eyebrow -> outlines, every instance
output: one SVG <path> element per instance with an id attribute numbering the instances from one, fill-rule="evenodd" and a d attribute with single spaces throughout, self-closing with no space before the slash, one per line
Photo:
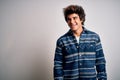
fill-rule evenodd
<path id="1" fill-rule="evenodd" d="M 76 16 L 71 17 L 74 18 L 74 19 L 79 17 Z M 67 20 L 68 20 L 72 19 L 68 17 Z"/>

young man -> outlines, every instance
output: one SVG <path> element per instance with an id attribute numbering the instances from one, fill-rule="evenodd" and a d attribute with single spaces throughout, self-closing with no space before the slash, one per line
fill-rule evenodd
<path id="1" fill-rule="evenodd" d="M 84 9 L 80 6 L 76 5 L 71 5 L 65 8 L 64 9 L 64 16 L 67 23 L 70 28 L 70 29 L 67 33 L 60 37 L 57 41 L 55 54 L 54 59 L 54 80 L 107 80 L 106 70 L 105 66 L 106 62 L 104 56 L 102 47 L 99 36 L 94 32 L 88 30 L 82 25 L 84 25 L 85 17 Z"/>

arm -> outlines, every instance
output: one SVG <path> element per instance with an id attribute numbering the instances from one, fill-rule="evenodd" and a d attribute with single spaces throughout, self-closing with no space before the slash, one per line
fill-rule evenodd
<path id="1" fill-rule="evenodd" d="M 62 41 L 61 43 L 58 39 L 55 52 L 54 61 L 54 80 L 63 80 L 63 60 L 62 47 Z"/>
<path id="2" fill-rule="evenodd" d="M 97 76 L 98 80 L 107 80 L 106 67 L 106 62 L 103 51 L 102 47 L 99 36 L 98 35 L 98 39 L 96 43 L 96 64 Z"/>

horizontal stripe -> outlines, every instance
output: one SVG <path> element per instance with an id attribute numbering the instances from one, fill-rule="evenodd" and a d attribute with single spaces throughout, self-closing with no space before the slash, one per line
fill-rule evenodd
<path id="1" fill-rule="evenodd" d="M 62 50 L 62 48 L 57 46 L 57 49 Z"/>
<path id="2" fill-rule="evenodd" d="M 98 38 L 94 37 L 84 37 L 80 38 L 80 40 L 96 40 Z"/>
<path id="3" fill-rule="evenodd" d="M 96 69 L 94 68 L 76 68 L 78 69 L 67 70 L 63 70 L 64 72 L 68 71 L 72 71 L 83 70 L 87 70 Z"/>
<path id="4" fill-rule="evenodd" d="M 95 59 L 99 60 L 100 59 L 104 59 L 104 57 L 100 57 Z"/>
<path id="5" fill-rule="evenodd" d="M 64 44 L 64 46 L 75 45 L 77 43 L 69 43 L 67 44 L 68 43 Z"/>
<path id="6" fill-rule="evenodd" d="M 57 67 L 61 67 L 63 65 L 57 64 L 53 66 Z"/>
<path id="7" fill-rule="evenodd" d="M 56 77 L 53 79 L 61 79 L 62 80 L 64 78 L 62 77 Z"/>
<path id="8" fill-rule="evenodd" d="M 64 46 L 68 46 L 74 44 L 75 44 L 77 43 L 73 40 L 69 41 L 62 41 L 64 42 Z M 95 40 L 80 40 L 80 43 L 95 43 Z"/>
<path id="9" fill-rule="evenodd" d="M 67 58 L 73 57 L 79 55 L 78 53 L 77 53 L 73 53 L 75 54 L 72 54 L 64 57 Z"/>
<path id="10" fill-rule="evenodd" d="M 95 40 L 81 40 L 80 43 L 95 43 Z M 72 42 L 66 41 L 68 42 L 65 42 L 64 46 L 74 45 L 78 42 Z"/>
<path id="11" fill-rule="evenodd" d="M 93 40 L 89 40 L 91 41 L 80 41 L 80 43 L 94 43 L 96 41 Z"/>
<path id="12" fill-rule="evenodd" d="M 96 72 L 80 72 L 80 74 L 96 74 Z"/>
<path id="13" fill-rule="evenodd" d="M 94 76 L 79 76 L 68 78 L 64 77 L 64 79 L 72 80 L 82 78 L 96 78 L 96 75 L 92 75 Z"/>
<path id="14" fill-rule="evenodd" d="M 97 49 L 95 50 L 98 51 L 102 50 L 102 48 L 101 48 Z"/>
<path id="15" fill-rule="evenodd" d="M 96 65 L 106 64 L 104 63 L 106 62 L 101 62 L 103 63 L 96 63 Z"/>
<path id="16" fill-rule="evenodd" d="M 63 67 L 55 67 L 55 69 L 63 69 Z"/>
<path id="17" fill-rule="evenodd" d="M 85 74 L 90 75 L 96 75 L 96 72 L 81 72 L 79 73 L 80 72 L 73 74 L 69 73 L 71 74 L 66 74 L 63 76 L 73 76 L 71 77 L 76 76 L 80 74 L 83 75 L 87 75 Z"/>
<path id="18" fill-rule="evenodd" d="M 63 43 L 65 43 L 65 44 L 69 42 L 69 43 L 73 43 L 74 42 L 74 38 L 73 40 L 69 39 L 68 41 L 64 40 Z"/>
<path id="19" fill-rule="evenodd" d="M 78 77 L 80 76 L 77 76 L 69 78 L 64 77 L 64 79 L 72 80 L 80 78 Z"/>
<path id="20" fill-rule="evenodd" d="M 85 61 L 86 60 L 91 61 L 89 60 L 94 60 L 95 62 L 96 58 L 91 58 L 89 59 L 85 58 L 87 59 L 83 58 L 85 59 L 80 59 L 68 61 L 64 62 L 66 63 L 70 63 L 80 61 L 84 60 Z"/>
<path id="21" fill-rule="evenodd" d="M 62 53 L 57 52 L 54 54 L 61 55 L 62 55 Z"/>
<path id="22" fill-rule="evenodd" d="M 64 63 L 61 61 L 56 61 L 55 59 L 54 63 Z"/>
<path id="23" fill-rule="evenodd" d="M 74 57 L 74 56 L 86 54 L 88 55 L 92 55 L 96 53 L 94 52 L 78 52 L 80 53 L 75 53 L 64 57 L 67 58 Z"/>
<path id="24" fill-rule="evenodd" d="M 95 75 L 93 76 L 79 76 L 82 78 L 95 78 L 97 76 Z"/>
<path id="25" fill-rule="evenodd" d="M 97 43 L 96 42 L 96 46 L 101 45 L 101 42 Z"/>
<path id="26" fill-rule="evenodd" d="M 86 38 L 87 37 L 83 38 L 80 38 L 80 41 L 96 41 L 98 39 L 96 38 L 90 38 L 92 37 Z M 62 42 L 66 43 L 70 42 L 73 43 L 75 41 L 73 40 L 77 40 L 75 39 L 77 38 L 71 39 L 71 37 L 66 38 L 62 39 L 65 41 Z"/>
<path id="27" fill-rule="evenodd" d="M 74 73 L 76 74 L 66 74 L 63 76 L 73 76 L 71 77 L 79 75 L 79 73 Z"/>

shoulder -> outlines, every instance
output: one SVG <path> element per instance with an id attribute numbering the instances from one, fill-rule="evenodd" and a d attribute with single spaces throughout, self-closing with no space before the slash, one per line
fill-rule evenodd
<path id="1" fill-rule="evenodd" d="M 99 34 L 93 31 L 86 29 L 85 32 L 86 37 L 92 39 L 96 40 L 94 41 L 99 41 L 100 39 L 100 38 Z"/>
<path id="2" fill-rule="evenodd" d="M 57 42 L 60 42 L 66 40 L 67 36 L 69 36 L 69 31 L 67 32 L 61 36 L 57 39 Z"/>
<path id="3" fill-rule="evenodd" d="M 99 38 L 99 34 L 93 31 L 87 29 L 86 32 L 87 35 L 92 36 L 97 38 L 98 36 Z"/>
<path id="4" fill-rule="evenodd" d="M 57 44 L 62 44 L 66 39 L 68 35 L 69 37 L 69 31 L 67 32 L 61 36 L 57 39 Z"/>

